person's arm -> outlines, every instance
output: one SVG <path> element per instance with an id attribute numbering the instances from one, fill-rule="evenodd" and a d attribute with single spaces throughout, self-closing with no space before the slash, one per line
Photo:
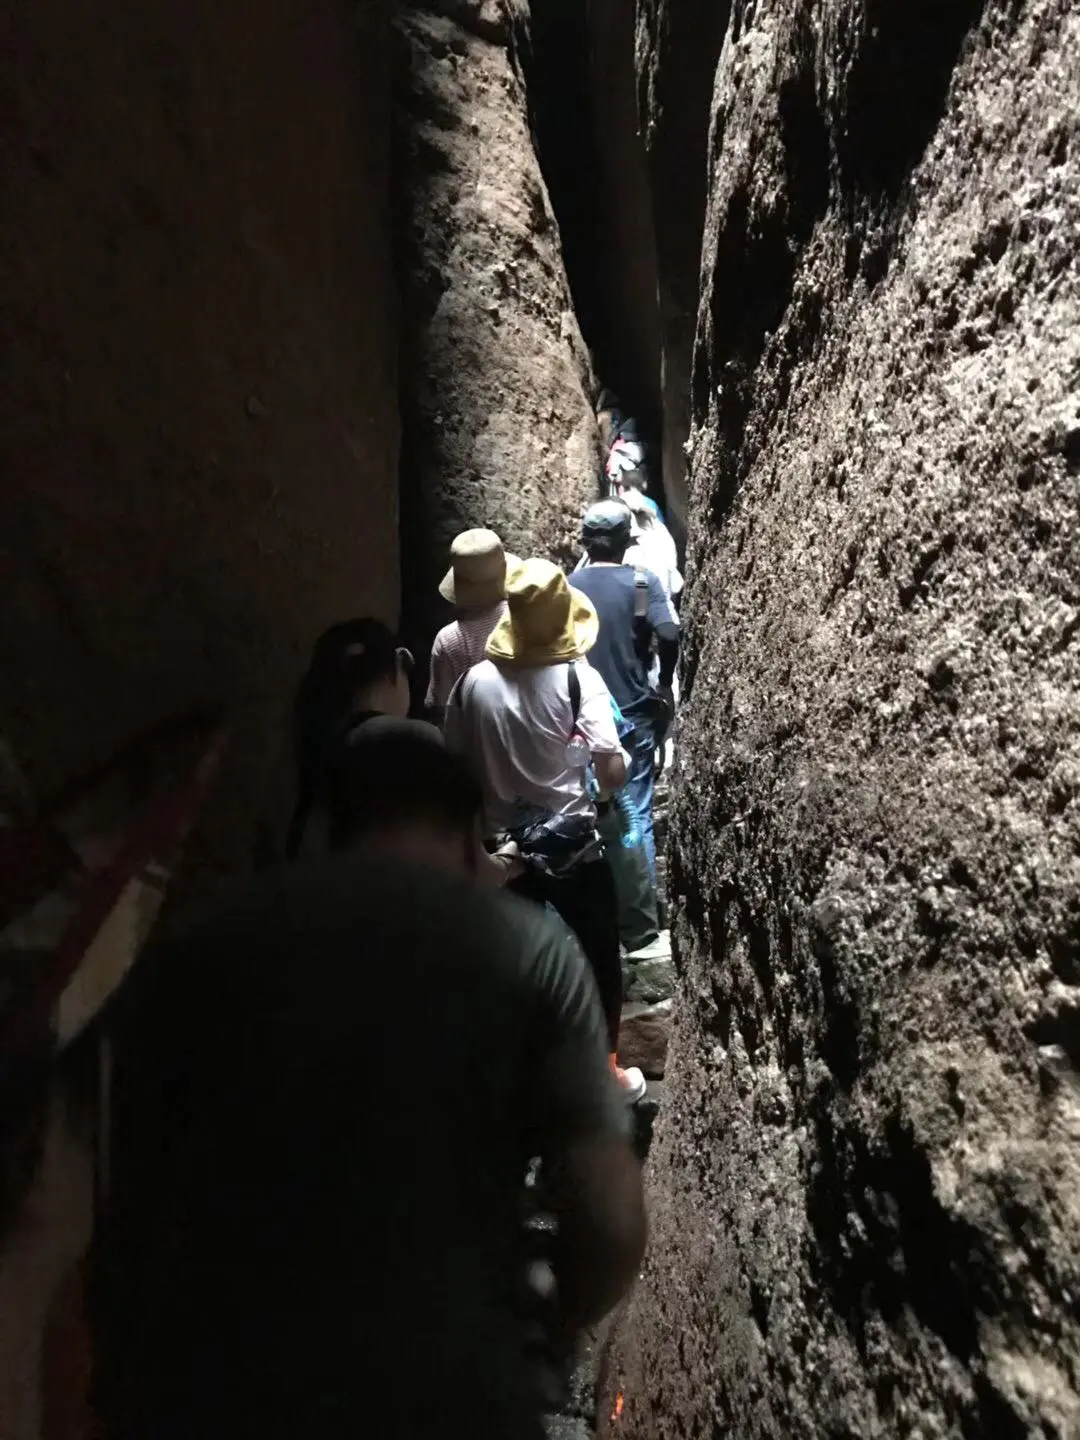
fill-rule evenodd
<path id="1" fill-rule="evenodd" d="M 678 638 L 670 639 L 658 638 L 658 646 L 659 672 L 658 683 L 661 690 L 671 690 L 678 659 L 679 647 Z"/>
<path id="2" fill-rule="evenodd" d="M 629 762 L 626 753 L 620 749 L 619 754 L 601 753 L 592 753 L 592 763 L 598 786 L 603 795 L 609 795 L 622 788 L 629 773 Z"/>
<path id="3" fill-rule="evenodd" d="M 611 694 L 599 673 L 586 664 L 578 663 L 578 674 L 581 686 L 581 703 L 577 723 L 577 731 L 588 744 L 595 776 L 602 792 L 609 795 L 623 786 L 629 770 L 629 758 L 623 750 L 615 724 Z"/>
<path id="4" fill-rule="evenodd" d="M 539 911 L 529 919 L 538 937 L 533 977 L 538 1049 L 529 1072 L 533 1081 L 533 1106 L 539 1151 L 559 1234 L 554 1266 L 561 1323 L 568 1338 L 607 1313 L 634 1282 L 644 1253 L 647 1231 L 641 1168 L 631 1142 L 629 1111 L 609 1067 L 607 1031 L 592 974 L 576 940 L 560 921 Z"/>
<path id="5" fill-rule="evenodd" d="M 442 727 L 445 721 L 446 706 L 455 677 L 450 673 L 446 648 L 442 631 L 435 637 L 429 663 L 429 681 L 425 702 L 425 706 L 432 722 Z"/>
<path id="6" fill-rule="evenodd" d="M 556 1279 L 560 1324 L 568 1341 L 607 1314 L 630 1289 L 638 1275 L 646 1249 L 647 1225 L 641 1164 L 628 1138 L 596 1135 L 570 1146 L 548 1170 L 550 1203 L 557 1220 L 557 1240 L 553 1266 Z"/>
<path id="7" fill-rule="evenodd" d="M 679 644 L 679 622 L 671 601 L 665 594 L 662 586 L 655 575 L 649 574 L 647 621 L 656 638 L 659 663 L 659 689 L 670 694 L 678 658 Z"/>
<path id="8" fill-rule="evenodd" d="M 479 816 L 476 823 L 474 839 L 474 863 L 477 882 L 487 888 L 501 888 L 523 873 L 525 868 L 518 845 L 511 841 L 492 853 L 488 851 L 484 842 Z"/>
<path id="9" fill-rule="evenodd" d="M 446 747 L 456 753 L 465 753 L 467 749 L 466 742 L 466 730 L 464 723 L 463 706 L 459 702 L 460 696 L 455 698 L 453 704 L 447 704 L 443 710 L 441 727 Z"/>

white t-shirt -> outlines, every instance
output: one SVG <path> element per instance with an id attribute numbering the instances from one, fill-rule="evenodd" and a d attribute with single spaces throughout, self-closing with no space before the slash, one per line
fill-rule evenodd
<path id="1" fill-rule="evenodd" d="M 570 816 L 595 814 L 587 791 L 585 767 L 569 764 L 567 746 L 576 732 L 594 753 L 617 754 L 621 751 L 609 690 L 600 675 L 584 661 L 576 661 L 581 697 L 576 729 L 573 724 L 566 663 L 536 668 L 502 666 L 486 659 L 466 674 L 460 696 L 448 707 L 445 725 L 447 744 L 471 758 L 483 785 L 485 830 L 489 836 L 513 827 L 532 811 Z"/>

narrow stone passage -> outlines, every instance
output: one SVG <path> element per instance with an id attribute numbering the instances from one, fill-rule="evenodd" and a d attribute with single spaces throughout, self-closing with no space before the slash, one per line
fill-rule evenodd
<path id="1" fill-rule="evenodd" d="M 595 1 L 549 6 L 522 74 L 594 380 L 626 391 L 659 455 L 668 510 L 688 535 L 680 729 L 668 867 L 677 978 L 663 1112 L 649 1166 L 653 1237 L 643 1279 L 614 1328 L 599 1431 L 640 1440 L 707 1434 L 870 1437 L 925 1434 L 1071 1436 L 1080 1425 L 1072 1292 L 1078 1256 L 1067 1197 L 1075 1187 L 1070 1025 L 1074 988 L 1077 707 L 1075 610 L 1080 583 L 1075 505 L 1077 262 L 1064 237 L 1075 229 L 1077 19 L 1067 0 L 983 0 L 952 6 L 792 1 L 695 7 L 655 0 L 620 7 Z M 559 72 L 559 45 L 579 47 L 585 30 L 591 57 L 583 96 L 579 58 Z M 469 514 L 514 523 L 513 496 Z"/>
<path id="2" fill-rule="evenodd" d="M 1074 0 L 586 0 L 190 0 L 182 27 L 164 0 L 34 0 L 6 16 L 0 70 L 5 202 L 0 220 L 0 574 L 0 799 L 8 841 L 163 721 L 225 714 L 232 738 L 157 920 L 166 937 L 275 855 L 292 794 L 288 703 L 315 636 L 345 616 L 379 616 L 423 664 L 442 613 L 437 585 L 455 532 L 491 525 L 515 553 L 577 562 L 581 516 L 602 486 L 596 403 L 609 388 L 640 423 L 654 490 L 685 553 L 677 752 L 666 776 L 663 872 L 675 958 L 628 973 L 624 1048 L 655 1077 L 642 1109 L 652 1237 L 640 1281 L 551 1415 L 551 1435 L 629 1440 L 1075 1439 L 1080 1432 L 1080 520 L 1080 13 Z M 46 1006 L 28 1105 L 15 1068 L 4 1068 L 0 1254 L 0 1430 L 3 1440 L 50 1440 L 43 1342 L 101 1224 L 107 1097 L 53 1041 L 57 1018 Z M 25 854 L 7 844 L 0 907 L 16 914 Z M 29 963 L 8 953 L 0 966 L 0 1010 Z M 27 1205 L 49 1265 L 26 1262 Z"/>
<path id="3" fill-rule="evenodd" d="M 641 1067 L 650 1083 L 645 1096 L 634 1108 L 635 1147 L 646 1163 L 664 1101 L 664 1074 L 672 1017 L 674 963 L 669 960 L 624 965 L 626 1002 L 623 1008 L 623 1027 L 620 1033 L 620 1062 Z M 616 1317 L 610 1316 L 583 1339 L 570 1369 L 556 1361 L 551 1370 L 554 1394 L 552 1411 L 546 1422 L 548 1440 L 587 1440 L 596 1433 L 600 1407 L 614 1404 L 608 1396 L 604 1372 Z M 655 814 L 659 876 L 664 876 L 668 825 L 669 787 L 664 773 L 657 782 Z M 537 1243 L 537 1257 L 542 1262 L 546 1257 L 545 1243 L 552 1237 L 551 1220 L 540 1211 L 528 1221 Z"/>

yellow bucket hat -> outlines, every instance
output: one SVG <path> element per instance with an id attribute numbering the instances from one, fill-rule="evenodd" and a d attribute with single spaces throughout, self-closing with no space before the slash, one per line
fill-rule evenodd
<path id="1" fill-rule="evenodd" d="M 537 667 L 581 659 L 596 643 L 599 627 L 597 612 L 588 598 L 570 586 L 563 571 L 546 559 L 533 558 L 521 562 L 507 573 L 508 614 L 498 623 L 487 641 L 485 655 L 492 660 Z"/>

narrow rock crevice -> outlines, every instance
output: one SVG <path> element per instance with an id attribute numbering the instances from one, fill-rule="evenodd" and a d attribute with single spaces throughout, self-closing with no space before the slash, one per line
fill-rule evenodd
<path id="1" fill-rule="evenodd" d="M 531 141 L 523 68 L 528 43 L 527 8 L 499 1 L 439 3 L 403 4 L 396 16 L 394 213 L 400 313 L 401 519 L 404 636 L 422 658 L 447 609 L 436 593 L 453 535 L 469 526 L 492 525 L 517 554 L 544 553 L 572 562 L 579 514 L 595 493 L 599 461 L 588 358 L 571 301 L 558 230 Z"/>
<path id="2" fill-rule="evenodd" d="M 1080 456 L 1080 20 L 1074 0 L 370 0 L 358 4 L 192 0 L 186 29 L 158 3 L 42 1 L 12 9 L 0 71 L 5 131 L 0 539 L 5 585 L 0 727 L 37 795 L 89 772 L 138 730 L 195 706 L 227 707 L 235 740 L 178 890 L 201 897 L 249 865 L 253 835 L 288 808 L 287 701 L 316 634 L 346 614 L 398 615 L 420 657 L 446 612 L 436 590 L 455 531 L 489 523 L 515 551 L 575 560 L 580 516 L 600 483 L 594 399 L 603 382 L 636 413 L 660 458 L 668 511 L 688 553 L 668 876 L 678 980 L 662 1113 L 649 1159 L 651 1251 L 605 1347 L 599 1430 L 621 1440 L 735 1434 L 746 1440 L 947 1436 L 1072 1440 L 1080 1433 L 1080 1005 L 1080 536 L 1075 495 Z M 0 1335 L 0 1433 L 31 1440 L 37 1318 Z M 0 1252 L 0 1287 L 18 1318 L 47 1312 L 57 1277 L 20 1273 Z M 93 1199 L 67 1196 L 56 1212 L 70 1237 L 89 1230 Z M 636 976 L 644 1005 L 669 1004 L 652 974 Z M 592 1408 L 581 1404 L 559 1422 L 579 1436 Z M 92 1149 L 72 1135 L 72 1159 L 89 1175 Z"/>

